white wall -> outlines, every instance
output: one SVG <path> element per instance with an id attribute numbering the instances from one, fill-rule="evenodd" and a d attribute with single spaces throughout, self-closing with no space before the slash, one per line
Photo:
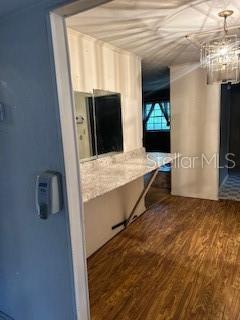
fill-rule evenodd
<path id="1" fill-rule="evenodd" d="M 142 147 L 142 95 L 141 72 L 141 62 L 140 58 L 133 54 L 119 49 L 88 36 L 68 28 L 69 48 L 73 88 L 75 91 L 90 92 L 95 89 L 117 92 L 121 93 L 124 147 L 124 152 L 130 151 Z M 122 229 L 121 227 L 113 231 L 112 226 L 122 221 L 128 217 L 134 205 L 144 186 L 143 177 L 135 181 L 91 201 L 84 205 L 85 232 L 86 238 L 87 256 L 91 255 Z M 141 214 L 145 209 L 144 202 L 143 200 L 136 214 Z"/>
<path id="2" fill-rule="evenodd" d="M 219 151 L 220 117 L 220 87 L 218 84 L 212 85 L 206 85 L 206 74 L 204 70 L 200 69 L 198 65 L 190 65 L 184 65 L 172 66 L 170 69 L 171 85 L 171 110 L 172 114 L 171 131 L 171 152 L 178 152 L 182 154 L 182 157 L 199 157 L 191 168 L 185 168 L 181 167 L 181 162 L 179 168 L 173 168 L 172 177 L 172 194 L 176 195 L 218 200 L 218 179 L 219 173 L 214 160 L 208 165 L 205 161 L 203 168 L 202 165 L 201 155 L 204 154 L 209 159 L 216 154 L 217 160 Z M 182 161 L 185 167 L 189 167 L 189 160 Z"/>
<path id="3" fill-rule="evenodd" d="M 123 130 L 124 142 L 124 152 L 133 150 L 142 146 L 142 104 L 141 61 L 139 57 L 126 51 L 116 48 L 109 44 L 100 41 L 68 28 L 69 47 L 73 88 L 74 90 L 84 92 L 90 92 L 94 89 L 104 90 L 121 93 L 122 103 Z"/>

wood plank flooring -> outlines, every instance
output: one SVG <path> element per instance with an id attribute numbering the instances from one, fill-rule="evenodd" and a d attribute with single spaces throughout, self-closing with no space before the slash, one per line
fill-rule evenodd
<path id="1" fill-rule="evenodd" d="M 145 198 L 145 204 L 147 208 L 148 208 L 164 199 L 167 193 L 169 195 L 171 192 L 171 173 L 169 172 L 159 172 L 151 186 Z M 146 184 L 149 180 L 151 176 L 151 174 L 147 175 L 145 175 L 145 182 Z"/>
<path id="2" fill-rule="evenodd" d="M 169 195 L 159 204 L 143 215 L 128 228 L 114 238 L 88 260 L 89 281 L 91 312 L 91 319 L 96 320 L 163 320 L 181 320 L 206 320 L 240 320 L 240 202 L 226 201 L 212 201 L 174 197 Z"/>

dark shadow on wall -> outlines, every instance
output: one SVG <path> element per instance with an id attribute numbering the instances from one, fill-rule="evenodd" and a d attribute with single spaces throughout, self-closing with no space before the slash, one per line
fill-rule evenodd
<path id="1" fill-rule="evenodd" d="M 4 313 L 0 311 L 0 320 L 15 320 Z"/>
<path id="2" fill-rule="evenodd" d="M 231 91 L 228 85 L 222 85 L 221 90 L 221 107 L 220 128 L 220 144 L 219 163 L 220 167 L 219 172 L 219 184 L 221 185 L 227 176 L 228 174 L 228 162 L 226 158 L 226 155 L 229 151 L 230 128 L 230 118 L 231 96 Z"/>
<path id="3" fill-rule="evenodd" d="M 235 155 L 234 159 L 236 163 L 236 166 L 232 169 L 230 169 L 230 172 L 240 171 L 240 84 L 236 84 L 238 85 L 232 85 L 231 90 L 230 112 L 230 126 L 229 147 L 229 153 L 231 153 Z"/>

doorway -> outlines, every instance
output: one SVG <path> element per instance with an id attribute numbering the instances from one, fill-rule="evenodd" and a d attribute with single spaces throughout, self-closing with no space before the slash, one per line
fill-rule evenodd
<path id="1" fill-rule="evenodd" d="M 89 201 L 87 192 L 81 192 L 83 185 L 81 177 L 82 171 L 89 173 L 96 160 L 99 163 L 103 163 L 111 157 L 123 157 L 127 154 L 136 151 L 142 153 L 141 74 L 141 63 L 140 58 L 130 52 L 116 48 L 88 36 L 79 34 L 76 30 L 70 30 L 64 13 L 60 10 L 51 14 L 51 22 L 58 90 L 59 103 L 68 195 L 68 201 L 75 282 L 75 290 L 79 319 L 89 319 L 90 315 L 88 293 L 87 262 L 86 258 L 91 255 L 121 230 L 123 227 L 113 230 L 112 226 L 129 214 L 142 191 L 144 186 L 142 177 L 137 178 L 122 188 L 118 188 L 105 196 L 103 200 L 99 197 L 94 201 Z M 144 202 L 140 201 L 137 206 L 140 213 L 145 211 Z M 85 11 L 75 10 L 71 7 L 68 12 L 68 19 L 75 13 Z M 94 185 L 97 177 L 93 176 L 89 184 Z M 85 3 L 85 9 L 90 6 Z M 107 1 L 98 1 L 102 3 Z"/>
<path id="2" fill-rule="evenodd" d="M 77 319 L 90 320 L 90 315 L 89 298 L 87 272 L 86 255 L 83 209 L 83 205 L 81 189 L 80 172 L 77 137 L 76 116 L 74 102 L 74 93 L 72 89 L 72 83 L 71 79 L 66 27 L 65 21 L 65 17 L 73 15 L 76 13 L 88 10 L 98 5 L 108 2 L 110 0 L 87 0 L 85 1 L 77 1 L 71 4 L 58 8 L 50 13 L 51 39 L 53 47 L 54 58 L 56 77 L 60 118 L 63 147 L 65 166 L 66 184 L 68 197 L 67 202 L 69 217 L 71 244 L 74 278 L 74 287 Z M 91 146 L 87 152 L 93 152 Z"/>
<path id="3" fill-rule="evenodd" d="M 240 84 L 235 84 L 231 85 L 225 84 L 227 85 L 222 85 L 221 100 L 221 132 L 220 155 L 220 168 L 219 175 L 220 179 L 219 198 L 223 199 L 240 201 L 240 130 L 239 126 L 240 120 L 240 111 L 239 107 L 240 97 Z"/>
<path id="4" fill-rule="evenodd" d="M 158 72 L 144 68 L 142 72 L 143 78 L 143 144 L 147 152 L 159 152 L 170 153 L 171 147 L 170 143 L 171 139 L 171 114 L 170 91 L 170 72 L 169 68 L 164 68 Z M 157 202 L 159 202 L 171 193 L 171 164 L 166 164 L 160 168 L 155 180 L 152 185 L 146 197 L 146 206 L 150 207 Z M 146 182 L 148 181 L 148 177 L 145 178 Z"/>
<path id="5" fill-rule="evenodd" d="M 84 320 L 90 318 L 89 311 L 88 288 L 86 257 L 91 255 L 121 230 L 111 228 L 122 219 L 117 220 L 121 214 L 127 215 L 133 207 L 144 187 L 143 177 L 134 180 L 124 188 L 105 196 L 104 201 L 97 199 L 93 204 L 81 194 L 81 168 L 85 168 L 85 172 L 90 172 L 95 159 L 103 163 L 108 155 L 115 156 L 124 156 L 129 152 L 142 152 L 142 130 L 141 59 L 135 54 L 95 39 L 86 34 L 82 34 L 77 30 L 69 30 L 67 21 L 55 12 L 51 16 L 53 38 L 58 90 L 67 183 L 72 244 L 75 279 L 75 289 L 79 312 Z M 145 211 L 144 201 L 138 202 L 139 214 Z M 102 212 L 111 211 L 115 216 L 102 216 Z M 163 112 L 167 112 L 168 105 L 163 105 Z M 105 111 L 99 114 L 98 108 Z M 95 176 L 90 183 L 94 184 Z M 81 212 L 80 217 L 75 213 Z M 81 147 L 85 152 L 81 154 Z M 74 14 L 72 8 L 70 14 Z M 70 21 L 74 24 L 74 18 Z M 117 72 L 118 77 L 114 77 Z M 111 222 L 111 227 L 107 225 Z M 103 229 L 106 224 L 107 228 Z"/>

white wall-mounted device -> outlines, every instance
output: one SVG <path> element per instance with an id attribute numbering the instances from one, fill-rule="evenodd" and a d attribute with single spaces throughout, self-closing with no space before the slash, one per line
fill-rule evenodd
<path id="1" fill-rule="evenodd" d="M 63 203 L 62 191 L 62 187 L 61 174 L 57 172 L 50 171 L 46 171 L 41 174 L 37 177 L 36 186 L 36 205 L 38 214 L 41 219 L 47 219 L 49 215 L 58 213 L 61 211 Z"/>

